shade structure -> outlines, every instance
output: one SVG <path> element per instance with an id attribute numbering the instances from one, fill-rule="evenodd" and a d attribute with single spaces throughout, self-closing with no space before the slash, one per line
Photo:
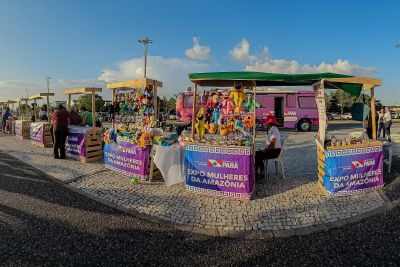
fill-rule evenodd
<path id="1" fill-rule="evenodd" d="M 356 77 L 348 75 L 332 73 L 295 74 L 275 73 L 251 72 L 243 71 L 241 72 L 223 72 L 201 73 L 193 73 L 189 74 L 189 79 L 193 82 L 201 86 L 214 86 L 229 87 L 233 86 L 237 83 L 250 87 L 254 85 L 255 81 L 257 86 L 309 86 L 324 79 L 326 83 L 325 88 L 341 89 L 357 97 L 363 89 L 370 89 L 381 84 L 381 80 L 379 79 Z"/>

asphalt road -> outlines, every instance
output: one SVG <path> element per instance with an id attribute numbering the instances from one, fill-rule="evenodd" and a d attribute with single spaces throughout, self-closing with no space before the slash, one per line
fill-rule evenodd
<path id="1" fill-rule="evenodd" d="M 387 212 L 341 228 L 305 236 L 268 241 L 262 240 L 242 240 L 212 237 L 178 231 L 161 225 L 143 221 L 110 208 L 69 190 L 24 163 L 18 162 L 9 156 L 0 152 L 0 266 L 73 265 L 157 265 L 246 266 L 269 265 L 275 266 L 290 265 L 302 266 L 341 265 L 365 266 L 369 265 L 400 266 L 400 206 Z"/>

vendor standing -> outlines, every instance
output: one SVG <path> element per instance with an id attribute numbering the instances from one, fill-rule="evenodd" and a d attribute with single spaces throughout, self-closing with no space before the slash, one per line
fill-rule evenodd
<path id="1" fill-rule="evenodd" d="M 53 114 L 52 119 L 53 125 L 54 147 L 54 158 L 57 159 L 64 159 L 65 157 L 65 146 L 66 140 L 68 133 L 68 120 L 70 119 L 70 115 L 68 111 L 61 104 L 59 105 L 58 105 L 56 110 Z"/>
<path id="2" fill-rule="evenodd" d="M 267 138 L 266 143 L 267 147 L 262 150 L 256 151 L 255 158 L 255 166 L 256 172 L 260 177 L 265 176 L 265 171 L 263 162 L 264 160 L 273 159 L 278 157 L 281 151 L 281 137 L 278 127 L 277 129 L 277 125 L 276 117 L 272 115 L 268 115 L 266 123 L 267 125 Z"/>
<path id="3" fill-rule="evenodd" d="M 82 121 L 81 124 L 81 126 L 86 126 L 84 125 L 92 126 L 93 120 L 92 115 L 93 114 L 84 107 L 81 107 L 80 109 Z M 100 120 L 96 117 L 96 122 L 95 122 L 96 127 L 100 127 L 101 125 L 101 124 Z"/>

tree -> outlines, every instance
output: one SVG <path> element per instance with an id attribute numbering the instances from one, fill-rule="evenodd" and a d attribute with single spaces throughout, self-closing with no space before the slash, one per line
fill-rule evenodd
<path id="1" fill-rule="evenodd" d="M 174 94 L 173 97 L 172 97 L 167 101 L 166 105 L 168 114 L 172 114 L 172 113 L 176 112 L 176 100 L 178 96 L 177 94 Z"/>
<path id="2" fill-rule="evenodd" d="M 343 112 L 346 110 L 350 110 L 350 109 L 354 103 L 357 97 L 355 97 L 346 92 L 342 90 L 336 90 L 331 94 L 332 98 L 332 102 L 336 104 L 340 111 L 340 114 L 343 115 Z"/>
<path id="3" fill-rule="evenodd" d="M 88 110 L 91 111 L 92 105 L 92 95 L 90 94 L 85 94 L 80 97 L 78 103 L 78 108 L 84 107 Z M 105 102 L 101 96 L 96 94 L 95 97 L 95 105 L 96 111 L 98 111 L 104 106 Z"/>

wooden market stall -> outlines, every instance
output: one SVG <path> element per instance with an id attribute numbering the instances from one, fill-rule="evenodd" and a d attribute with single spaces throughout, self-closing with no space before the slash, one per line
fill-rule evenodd
<path id="1" fill-rule="evenodd" d="M 80 88 L 70 89 L 63 90 L 63 94 L 68 96 L 68 110 L 71 110 L 72 95 L 87 94 L 91 94 L 92 105 L 91 109 L 92 119 L 92 126 L 84 126 L 70 125 L 68 131 L 68 135 L 66 143 L 66 151 L 67 155 L 74 157 L 79 157 L 81 161 L 86 163 L 101 160 L 103 152 L 102 151 L 102 136 L 101 138 L 102 129 L 96 127 L 96 114 L 95 97 L 96 93 L 101 92 L 103 88 L 87 87 Z"/>
<path id="2" fill-rule="evenodd" d="M 211 195 L 250 199 L 254 184 L 254 165 L 253 160 L 255 135 L 256 137 L 255 126 L 252 130 L 252 146 L 237 146 L 225 141 L 221 142 L 212 137 L 210 141 L 196 141 L 195 130 L 203 119 L 194 113 L 197 102 L 198 86 L 210 87 L 234 87 L 240 84 L 244 87 L 253 88 L 254 112 L 256 103 L 256 87 L 271 86 L 313 86 L 317 105 L 319 112 L 319 129 L 317 141 L 318 175 L 318 182 L 327 194 L 349 194 L 362 192 L 381 187 L 383 183 L 382 160 L 382 142 L 376 140 L 376 132 L 374 96 L 374 87 L 381 85 L 380 79 L 364 78 L 332 73 L 296 74 L 262 73 L 258 72 L 219 72 L 215 73 L 195 73 L 189 74 L 189 78 L 194 84 L 194 92 L 191 142 L 186 146 L 185 161 L 186 188 L 190 191 Z M 326 139 L 326 133 L 327 125 L 324 88 L 343 90 L 357 97 L 362 90 L 371 89 L 371 105 L 372 135 L 370 139 L 362 137 L 356 139 L 343 141 L 339 144 Z M 247 178 L 240 182 L 231 178 L 240 176 Z M 235 110 L 232 116 L 239 117 Z"/>
<path id="3" fill-rule="evenodd" d="M 25 102 L 25 105 L 28 106 L 28 98 L 19 98 L 15 100 L 18 104 L 18 118 L 15 122 L 15 135 L 18 137 L 22 139 L 30 139 L 30 124 L 31 122 L 26 113 L 22 115 L 21 106 L 21 102 Z"/>
<path id="4" fill-rule="evenodd" d="M 47 147 L 53 147 L 53 142 L 51 128 L 52 127 L 50 119 L 51 119 L 50 112 L 50 97 L 56 95 L 53 93 L 39 93 L 28 98 L 30 100 L 34 102 L 34 106 L 33 115 L 35 122 L 30 122 L 30 138 L 33 143 L 40 146 Z M 47 111 L 47 121 L 38 121 L 37 101 L 41 99 L 46 99 Z"/>
<path id="5" fill-rule="evenodd" d="M 107 88 L 112 90 L 112 101 L 114 112 L 112 119 L 112 128 L 105 133 L 104 160 L 105 167 L 130 177 L 144 181 L 148 179 L 150 171 L 150 154 L 153 134 L 151 129 L 155 127 L 158 116 L 158 104 L 157 97 L 158 89 L 162 87 L 162 82 L 153 79 L 145 78 L 112 83 L 107 84 Z"/>

